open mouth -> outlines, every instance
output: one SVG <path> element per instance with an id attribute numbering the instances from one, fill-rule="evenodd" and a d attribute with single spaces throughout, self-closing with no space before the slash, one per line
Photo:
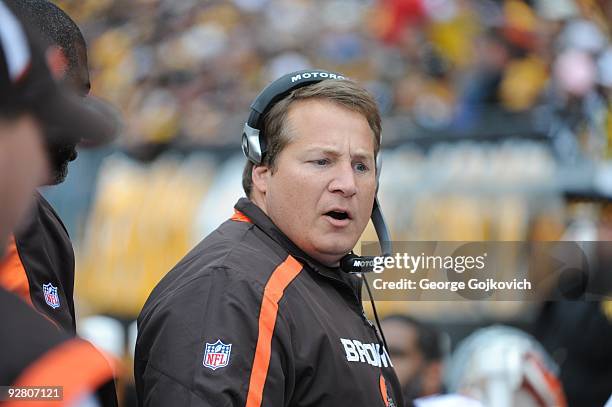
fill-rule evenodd
<path id="1" fill-rule="evenodd" d="M 347 212 L 341 211 L 330 211 L 325 214 L 327 216 L 329 216 L 337 220 L 342 220 L 349 219 L 349 216 Z"/>

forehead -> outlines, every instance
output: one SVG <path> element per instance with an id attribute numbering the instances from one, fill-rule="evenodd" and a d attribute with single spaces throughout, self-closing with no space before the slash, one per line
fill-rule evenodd
<path id="1" fill-rule="evenodd" d="M 343 143 L 350 143 L 351 147 L 363 150 L 363 153 L 374 153 L 375 143 L 373 131 L 370 127 L 366 117 L 361 113 L 329 100 L 312 98 L 293 102 L 289 107 L 285 125 L 290 138 L 290 143 L 298 143 L 305 147 L 310 146 L 337 146 Z"/>

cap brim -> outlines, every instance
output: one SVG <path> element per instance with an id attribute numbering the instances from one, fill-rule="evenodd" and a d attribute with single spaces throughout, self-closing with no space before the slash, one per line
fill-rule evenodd
<path id="1" fill-rule="evenodd" d="M 85 133 L 82 140 L 84 144 L 94 144 L 96 145 L 109 143 L 118 138 L 123 128 L 123 123 L 121 115 L 118 110 L 109 103 L 99 98 L 90 95 L 82 99 L 81 100 L 85 107 L 101 119 L 105 123 L 105 127 L 100 127 L 97 132 Z"/>
<path id="2" fill-rule="evenodd" d="M 42 119 L 43 125 L 50 133 L 62 138 L 77 143 L 82 140 L 84 143 L 98 145 L 110 142 L 117 138 L 121 130 L 121 120 L 118 112 L 107 103 L 95 97 L 80 97 L 70 92 L 58 89 L 54 96 L 47 102 Z"/>

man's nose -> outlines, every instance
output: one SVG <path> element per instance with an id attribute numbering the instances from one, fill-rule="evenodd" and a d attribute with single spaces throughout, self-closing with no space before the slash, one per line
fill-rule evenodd
<path id="1" fill-rule="evenodd" d="M 345 197 L 349 197 L 355 195 L 357 191 L 356 179 L 352 163 L 345 163 L 343 162 L 338 164 L 334 170 L 333 178 L 329 185 L 330 192 L 341 193 Z"/>

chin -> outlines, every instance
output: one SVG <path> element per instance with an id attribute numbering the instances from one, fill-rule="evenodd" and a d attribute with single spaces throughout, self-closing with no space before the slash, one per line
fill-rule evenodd
<path id="1" fill-rule="evenodd" d="M 63 163 L 59 166 L 57 166 L 52 170 L 48 184 L 49 185 L 56 185 L 61 183 L 66 179 L 68 172 L 68 162 L 64 162 L 66 163 Z"/>
<path id="2" fill-rule="evenodd" d="M 316 252 L 317 252 L 321 262 L 325 264 L 334 264 L 338 262 L 341 258 L 347 254 L 353 249 L 354 245 L 348 245 L 348 243 L 344 243 L 336 241 L 333 241 L 328 244 L 320 245 L 315 248 Z"/>
<path id="3" fill-rule="evenodd" d="M 51 172 L 48 185 L 55 185 L 61 183 L 66 179 L 68 172 L 68 166 L 71 161 L 75 160 L 77 156 L 76 145 L 72 144 L 68 145 L 52 146 L 47 150 L 50 157 L 51 167 Z"/>

